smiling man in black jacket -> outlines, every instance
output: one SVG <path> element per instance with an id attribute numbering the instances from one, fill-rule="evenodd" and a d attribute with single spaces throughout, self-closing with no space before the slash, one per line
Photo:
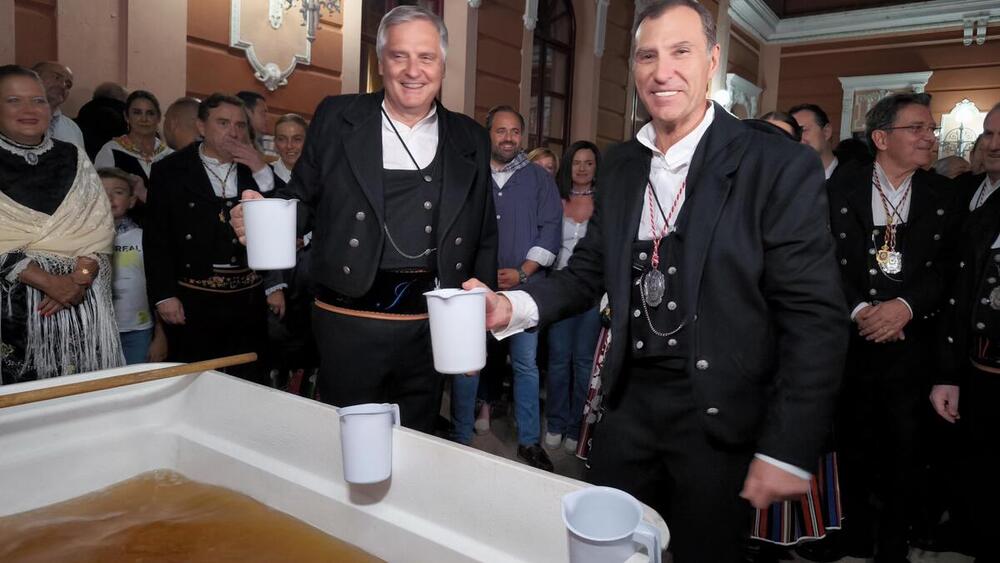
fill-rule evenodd
<path id="1" fill-rule="evenodd" d="M 379 27 L 376 43 L 385 90 L 374 94 L 328 97 L 318 107 L 288 188 L 278 195 L 300 199 L 300 231 L 313 231 L 311 275 L 317 286 L 313 325 L 321 358 L 319 388 L 322 401 L 340 406 L 383 401 L 399 403 L 403 425 L 427 432 L 433 430 L 439 408 L 444 377 L 433 369 L 426 304 L 423 293 L 436 287 L 457 287 L 472 276 L 496 280 L 496 220 L 490 188 L 489 141 L 485 130 L 468 117 L 446 110 L 435 98 L 442 86 L 448 33 L 439 16 L 421 7 L 400 6 L 387 13 Z M 240 209 L 234 213 L 234 227 L 243 234 Z M 306 210 L 316 219 L 309 225 Z"/>
<path id="2" fill-rule="evenodd" d="M 585 238 L 578 244 L 567 268 L 521 292 L 509 292 L 489 297 L 487 324 L 501 336 L 581 312 L 606 290 L 610 299 L 612 340 L 602 373 L 609 406 L 595 432 L 590 457 L 590 481 L 628 490 L 660 512 L 672 530 L 671 544 L 677 563 L 739 561 L 751 521 L 750 507 L 806 492 L 832 416 L 846 342 L 846 315 L 829 233 L 823 171 L 808 147 L 750 128 L 705 98 L 709 80 L 720 60 L 711 13 L 694 0 L 655 1 L 639 14 L 632 62 L 637 91 L 653 119 L 633 139 L 610 150 L 598 176 L 598 201 Z"/>

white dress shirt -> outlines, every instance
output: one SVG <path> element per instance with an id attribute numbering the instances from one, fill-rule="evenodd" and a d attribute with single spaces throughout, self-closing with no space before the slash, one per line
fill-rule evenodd
<path id="1" fill-rule="evenodd" d="M 283 161 L 279 159 L 271 165 L 273 169 L 275 175 L 282 180 L 287 183 L 289 182 L 292 174 L 292 171 L 285 165 Z"/>
<path id="2" fill-rule="evenodd" d="M 674 200 L 678 198 L 675 212 L 670 219 L 672 228 L 686 199 L 686 193 L 678 194 L 686 180 L 691 161 L 698 144 L 711 124 L 714 120 L 714 103 L 708 107 L 703 119 L 696 128 L 670 147 L 663 153 L 656 146 L 656 133 L 651 121 L 642 127 L 635 137 L 638 142 L 651 150 L 652 154 L 649 183 L 655 190 L 657 199 L 662 208 L 663 214 L 669 216 Z M 643 211 L 637 233 L 638 240 L 652 240 L 654 236 L 654 229 L 659 233 L 663 228 L 663 218 L 655 208 L 651 218 L 648 201 L 653 198 L 648 184 L 644 194 Z"/>
<path id="3" fill-rule="evenodd" d="M 204 165 L 215 195 L 221 198 L 233 198 L 239 196 L 239 189 L 235 162 L 223 163 L 216 159 L 205 155 L 203 144 L 199 148 L 199 155 Z M 274 189 L 274 176 L 270 166 L 265 166 L 260 170 L 252 174 L 261 194 L 269 192 Z M 227 180 L 224 186 L 222 180 Z"/>
<path id="4" fill-rule="evenodd" d="M 382 136 L 383 168 L 390 170 L 415 170 L 413 158 L 422 170 L 432 163 L 437 152 L 439 135 L 438 130 L 438 117 L 436 113 L 436 105 L 432 105 L 428 114 L 414 125 L 410 127 L 397 120 L 387 117 L 388 113 L 383 102 L 382 107 L 385 111 L 382 116 Z M 393 129 L 393 124 L 400 135 L 398 137 Z M 413 156 L 412 160 L 407 152 L 407 147 Z"/>
<path id="5" fill-rule="evenodd" d="M 839 164 L 839 159 L 836 157 L 834 157 L 830 164 L 826 166 L 824 170 L 825 178 L 828 180 L 832 175 L 835 170 Z"/>
<path id="6" fill-rule="evenodd" d="M 702 121 L 694 130 L 669 148 L 664 154 L 656 148 L 654 131 L 651 123 L 644 126 L 636 136 L 636 140 L 653 151 L 649 181 L 655 190 L 665 214 L 669 214 L 669 208 L 672 204 L 686 178 L 690 163 L 698 144 L 714 119 L 714 104 L 710 104 Z M 493 331 L 496 338 L 501 339 L 524 331 L 537 325 L 539 320 L 538 308 L 531 296 L 522 290 L 502 292 L 512 303 L 512 318 L 507 328 L 499 331 Z M 762 454 L 756 453 L 755 457 L 802 479 L 807 479 L 811 477 L 810 473 L 798 467 Z M 640 240 L 652 240 L 652 225 L 648 212 L 643 212 L 637 235 Z M 679 216 L 685 197 L 681 194 L 672 222 Z M 649 198 L 649 185 L 643 198 Z M 644 210 L 648 209 L 648 204 L 644 204 Z"/>
<path id="7" fill-rule="evenodd" d="M 997 178 L 996 182 L 991 182 L 990 177 L 987 175 L 972 197 L 969 204 L 969 210 L 973 211 L 979 207 L 986 203 L 986 202 L 1000 186 L 1000 177 Z"/>
<path id="8" fill-rule="evenodd" d="M 876 162 L 874 168 L 884 195 L 890 204 L 890 214 L 893 206 L 898 213 L 898 217 L 894 219 L 894 224 L 906 222 L 908 218 L 908 213 L 912 199 L 911 187 L 913 171 L 896 186 L 891 184 L 880 164 Z M 875 226 L 885 226 L 887 222 L 886 210 L 879 192 L 873 181 L 871 190 L 872 194 L 872 208 L 873 222 Z"/>
<path id="9" fill-rule="evenodd" d="M 49 127 L 49 131 L 52 138 L 62 141 L 72 143 L 82 150 L 86 151 L 83 134 L 77 124 L 59 109 L 53 113 Z"/>

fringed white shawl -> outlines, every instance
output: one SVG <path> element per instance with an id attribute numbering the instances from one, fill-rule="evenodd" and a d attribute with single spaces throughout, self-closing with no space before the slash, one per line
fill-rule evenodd
<path id="1" fill-rule="evenodd" d="M 35 369 L 39 379 L 120 366 L 124 363 L 113 306 L 111 253 L 113 249 L 114 225 L 109 202 L 100 179 L 85 153 L 79 150 L 78 163 L 73 185 L 55 212 L 51 216 L 28 208 L 0 193 L 0 261 L 6 261 L 11 253 L 23 252 L 26 257 L 13 267 L 5 278 L 0 280 L 1 308 L 10 306 L 11 290 L 21 283 L 17 277 L 32 262 L 52 275 L 66 275 L 74 271 L 77 257 L 88 256 L 96 259 L 100 266 L 98 275 L 81 304 L 44 318 L 36 311 L 45 294 L 25 284 L 28 316 L 24 370 Z M 0 374 L 0 384 L 18 379 L 21 374 Z"/>

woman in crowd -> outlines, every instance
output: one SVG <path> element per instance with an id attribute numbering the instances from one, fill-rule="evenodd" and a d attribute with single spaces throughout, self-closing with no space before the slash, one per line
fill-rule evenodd
<path id="1" fill-rule="evenodd" d="M 559 160 L 557 155 L 551 150 L 545 147 L 538 147 L 529 152 L 527 155 L 528 160 L 539 165 L 554 176 L 559 168 Z"/>
<path id="2" fill-rule="evenodd" d="M 311 396 L 310 385 L 304 380 L 308 368 L 317 367 L 318 360 L 310 328 L 310 309 L 312 300 L 306 273 L 309 255 L 311 232 L 298 240 L 299 247 L 296 258 L 296 266 L 292 269 L 276 273 L 281 276 L 279 289 L 268 289 L 267 302 L 271 315 L 269 319 L 269 337 L 274 354 L 273 368 L 277 373 L 272 373 L 276 386 L 304 396 Z M 308 125 L 304 118 L 296 114 L 291 113 L 281 116 L 275 123 L 274 144 L 279 157 L 271 166 L 277 178 L 286 183 L 290 180 L 292 172 L 304 145 Z"/>
<path id="3" fill-rule="evenodd" d="M 554 449 L 562 444 L 568 453 L 576 453 L 584 402 L 587 396 L 595 348 L 600 328 L 598 304 L 594 302 L 594 307 L 588 311 L 553 324 L 549 329 L 549 352 L 546 406 L 547 428 L 544 443 L 547 448 Z M 576 244 L 586 233 L 588 222 L 594 210 L 594 183 L 600 156 L 598 147 L 589 141 L 578 141 L 570 145 L 564 156 L 556 178 L 564 208 L 561 246 L 554 269 L 565 268 Z"/>
<path id="4" fill-rule="evenodd" d="M 85 152 L 71 144 L 53 140 L 47 133 L 51 115 L 42 83 L 35 72 L 15 65 L 0 66 L 0 359 L 0 385 L 120 366 L 123 360 L 112 303 L 112 272 L 110 261 L 115 225 L 104 189 Z"/>
<path id="5" fill-rule="evenodd" d="M 135 194 L 139 202 L 145 202 L 146 196 L 145 189 L 149 184 L 149 179 L 153 163 L 158 161 L 173 152 L 165 143 L 161 141 L 158 134 L 162 116 L 158 99 L 151 93 L 144 90 L 136 90 L 126 98 L 125 116 L 128 126 L 128 133 L 112 139 L 103 146 L 95 158 L 94 164 L 98 169 L 114 167 L 141 178 L 143 182 Z"/>
<path id="6" fill-rule="evenodd" d="M 280 159 L 271 165 L 275 175 L 287 183 L 291 177 L 292 170 L 301 153 L 305 140 L 307 125 L 305 119 L 294 113 L 282 115 L 277 121 L 275 127 L 275 146 Z"/>

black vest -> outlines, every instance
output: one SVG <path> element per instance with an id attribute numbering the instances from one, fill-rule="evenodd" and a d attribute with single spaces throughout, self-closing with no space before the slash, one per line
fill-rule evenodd
<path id="1" fill-rule="evenodd" d="M 973 305 L 972 359 L 982 364 L 1000 368 L 1000 249 L 991 249 L 975 294 L 976 300 Z"/>
<path id="2" fill-rule="evenodd" d="M 678 237 L 672 234 L 662 240 L 659 246 L 659 271 L 664 274 L 666 286 L 662 301 L 658 306 L 652 307 L 645 303 L 642 293 L 642 282 L 645 272 L 651 268 L 652 241 L 634 241 L 632 248 L 632 278 L 630 307 L 631 357 L 635 359 L 665 359 L 676 360 L 680 368 L 688 354 L 690 330 L 685 325 L 690 322 L 681 300 L 682 291 L 679 267 L 683 246 Z"/>
<path id="3" fill-rule="evenodd" d="M 436 248 L 440 198 L 443 182 L 443 172 L 441 164 L 441 153 L 440 148 L 433 161 L 423 170 L 383 170 L 384 199 L 387 235 L 379 265 L 379 270 L 417 270 L 435 271 L 437 262 L 436 251 L 424 255 L 425 250 Z M 402 254 L 417 257 L 412 259 Z M 430 177 L 430 182 L 424 180 Z"/>

